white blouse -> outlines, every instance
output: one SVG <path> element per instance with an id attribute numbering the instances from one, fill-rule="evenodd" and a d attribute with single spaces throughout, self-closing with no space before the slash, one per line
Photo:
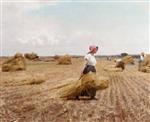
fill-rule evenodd
<path id="1" fill-rule="evenodd" d="M 87 65 L 90 65 L 95 66 L 97 63 L 95 56 L 89 53 L 90 54 L 85 55 L 84 59 L 87 61 Z"/>

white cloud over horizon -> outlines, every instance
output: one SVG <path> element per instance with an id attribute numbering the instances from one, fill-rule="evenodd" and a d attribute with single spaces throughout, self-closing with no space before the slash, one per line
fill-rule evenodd
<path id="1" fill-rule="evenodd" d="M 17 52 L 36 52 L 41 55 L 70 54 L 74 54 L 81 55 L 85 54 L 88 50 L 88 45 L 94 44 L 100 46 L 99 54 L 119 54 L 123 52 L 127 52 L 133 54 L 140 53 L 141 51 L 148 52 L 149 48 L 149 38 L 148 36 L 149 32 L 148 7 L 147 3 L 108 3 L 71 3 L 55 3 L 51 4 L 43 3 L 11 3 L 3 3 L 3 11 L 2 26 L 3 32 L 2 49 L 3 55 L 12 55 Z"/>

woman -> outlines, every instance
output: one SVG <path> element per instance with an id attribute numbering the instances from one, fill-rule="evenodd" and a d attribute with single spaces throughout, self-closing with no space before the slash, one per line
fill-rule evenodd
<path id="1" fill-rule="evenodd" d="M 95 67 L 97 63 L 96 59 L 94 55 L 95 54 L 96 54 L 98 50 L 98 46 L 90 46 L 89 49 L 90 50 L 84 58 L 85 60 L 85 66 L 81 75 L 82 76 L 84 74 L 86 74 L 90 72 L 91 70 L 91 72 L 95 72 L 96 74 L 96 68 Z"/>
<path id="2" fill-rule="evenodd" d="M 146 57 L 143 51 L 140 55 L 139 64 L 138 68 L 139 72 L 142 66 L 142 62 L 143 63 L 145 57 Z"/>
<path id="3" fill-rule="evenodd" d="M 90 50 L 84 58 L 85 60 L 85 66 L 81 74 L 81 75 L 80 79 L 84 74 L 88 74 L 86 73 L 92 72 L 96 73 L 96 68 L 95 67 L 97 62 L 95 57 L 94 54 L 96 54 L 98 50 L 98 46 L 90 46 L 89 49 Z M 85 89 L 87 90 L 82 91 L 80 96 L 85 96 L 89 98 L 87 99 L 94 99 L 96 94 L 96 89 L 91 87 L 92 88 Z"/>
<path id="4" fill-rule="evenodd" d="M 143 51 L 140 55 L 140 62 L 139 60 L 140 63 L 144 60 L 145 56 L 144 52 Z"/>

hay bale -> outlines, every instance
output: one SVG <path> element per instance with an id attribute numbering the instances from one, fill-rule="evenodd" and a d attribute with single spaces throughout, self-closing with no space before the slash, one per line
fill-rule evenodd
<path id="1" fill-rule="evenodd" d="M 146 56 L 143 61 L 139 63 L 139 69 L 138 70 L 142 72 L 150 73 L 150 54 L 146 55 Z"/>
<path id="2" fill-rule="evenodd" d="M 90 72 L 90 73 L 87 74 L 83 76 L 80 80 L 70 81 L 71 82 L 67 84 L 60 88 L 58 93 L 60 97 L 61 98 L 70 99 L 74 99 L 80 96 L 82 92 L 82 91 L 86 91 L 94 88 L 96 90 L 100 90 L 105 89 L 107 88 L 109 83 L 109 79 L 104 77 L 97 77 L 95 73 Z"/>
<path id="3" fill-rule="evenodd" d="M 2 71 L 5 72 L 10 71 L 25 70 L 26 68 L 26 64 L 25 59 L 21 53 L 17 53 L 16 55 L 15 53 L 15 56 L 5 61 L 2 65 Z"/>
<path id="4" fill-rule="evenodd" d="M 142 63 L 143 66 L 150 66 L 150 54 L 147 54 L 144 59 Z"/>
<path id="5" fill-rule="evenodd" d="M 98 77 L 95 81 L 95 86 L 96 90 L 102 90 L 108 88 L 109 84 L 109 78 L 107 77 L 100 76 L 102 77 Z"/>
<path id="6" fill-rule="evenodd" d="M 115 68 L 121 68 L 123 71 L 125 68 L 125 63 L 122 61 L 118 61 L 120 62 L 116 62 L 116 64 Z"/>
<path id="7" fill-rule="evenodd" d="M 32 52 L 33 53 L 25 53 L 24 55 L 26 59 L 27 57 L 27 59 L 36 61 L 40 60 L 38 55 L 37 54 Z"/>
<path id="8" fill-rule="evenodd" d="M 67 55 L 59 57 L 58 62 L 58 64 L 63 64 L 68 65 L 72 63 L 71 60 L 71 56 Z"/>
<path id="9" fill-rule="evenodd" d="M 128 55 L 129 56 L 126 56 L 121 59 L 116 59 L 115 61 L 116 65 L 114 66 L 108 66 L 104 68 L 105 71 L 116 72 L 120 72 L 124 70 L 126 65 L 129 64 L 134 64 L 134 60 L 133 57 Z"/>
<path id="10" fill-rule="evenodd" d="M 134 64 L 134 58 L 133 57 L 128 55 L 129 56 L 126 56 L 122 58 L 122 63 L 123 61 L 125 65 L 128 64 Z"/>
<path id="11" fill-rule="evenodd" d="M 112 71 L 116 72 L 123 71 L 124 70 L 126 65 L 129 64 L 134 64 L 134 60 L 132 56 L 126 55 L 128 56 L 125 56 L 121 59 L 117 59 L 115 60 L 116 64 L 114 67 L 108 68 L 104 70 L 108 71 Z"/>
<path id="12" fill-rule="evenodd" d="M 69 81 L 72 82 L 68 84 L 63 86 L 63 87 L 59 89 L 58 95 L 60 98 L 69 99 L 75 99 L 77 95 L 78 96 L 81 92 L 81 80 L 77 81 L 79 80 L 74 80 L 76 81 Z"/>
<path id="13" fill-rule="evenodd" d="M 141 67 L 140 66 L 139 71 L 147 73 L 150 73 L 150 67 L 144 66 L 146 67 Z"/>

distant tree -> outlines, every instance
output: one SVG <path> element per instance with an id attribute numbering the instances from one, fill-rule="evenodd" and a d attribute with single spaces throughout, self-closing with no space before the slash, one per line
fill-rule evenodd
<path id="1" fill-rule="evenodd" d="M 128 55 L 128 53 L 121 53 L 122 58 L 123 57 Z"/>

